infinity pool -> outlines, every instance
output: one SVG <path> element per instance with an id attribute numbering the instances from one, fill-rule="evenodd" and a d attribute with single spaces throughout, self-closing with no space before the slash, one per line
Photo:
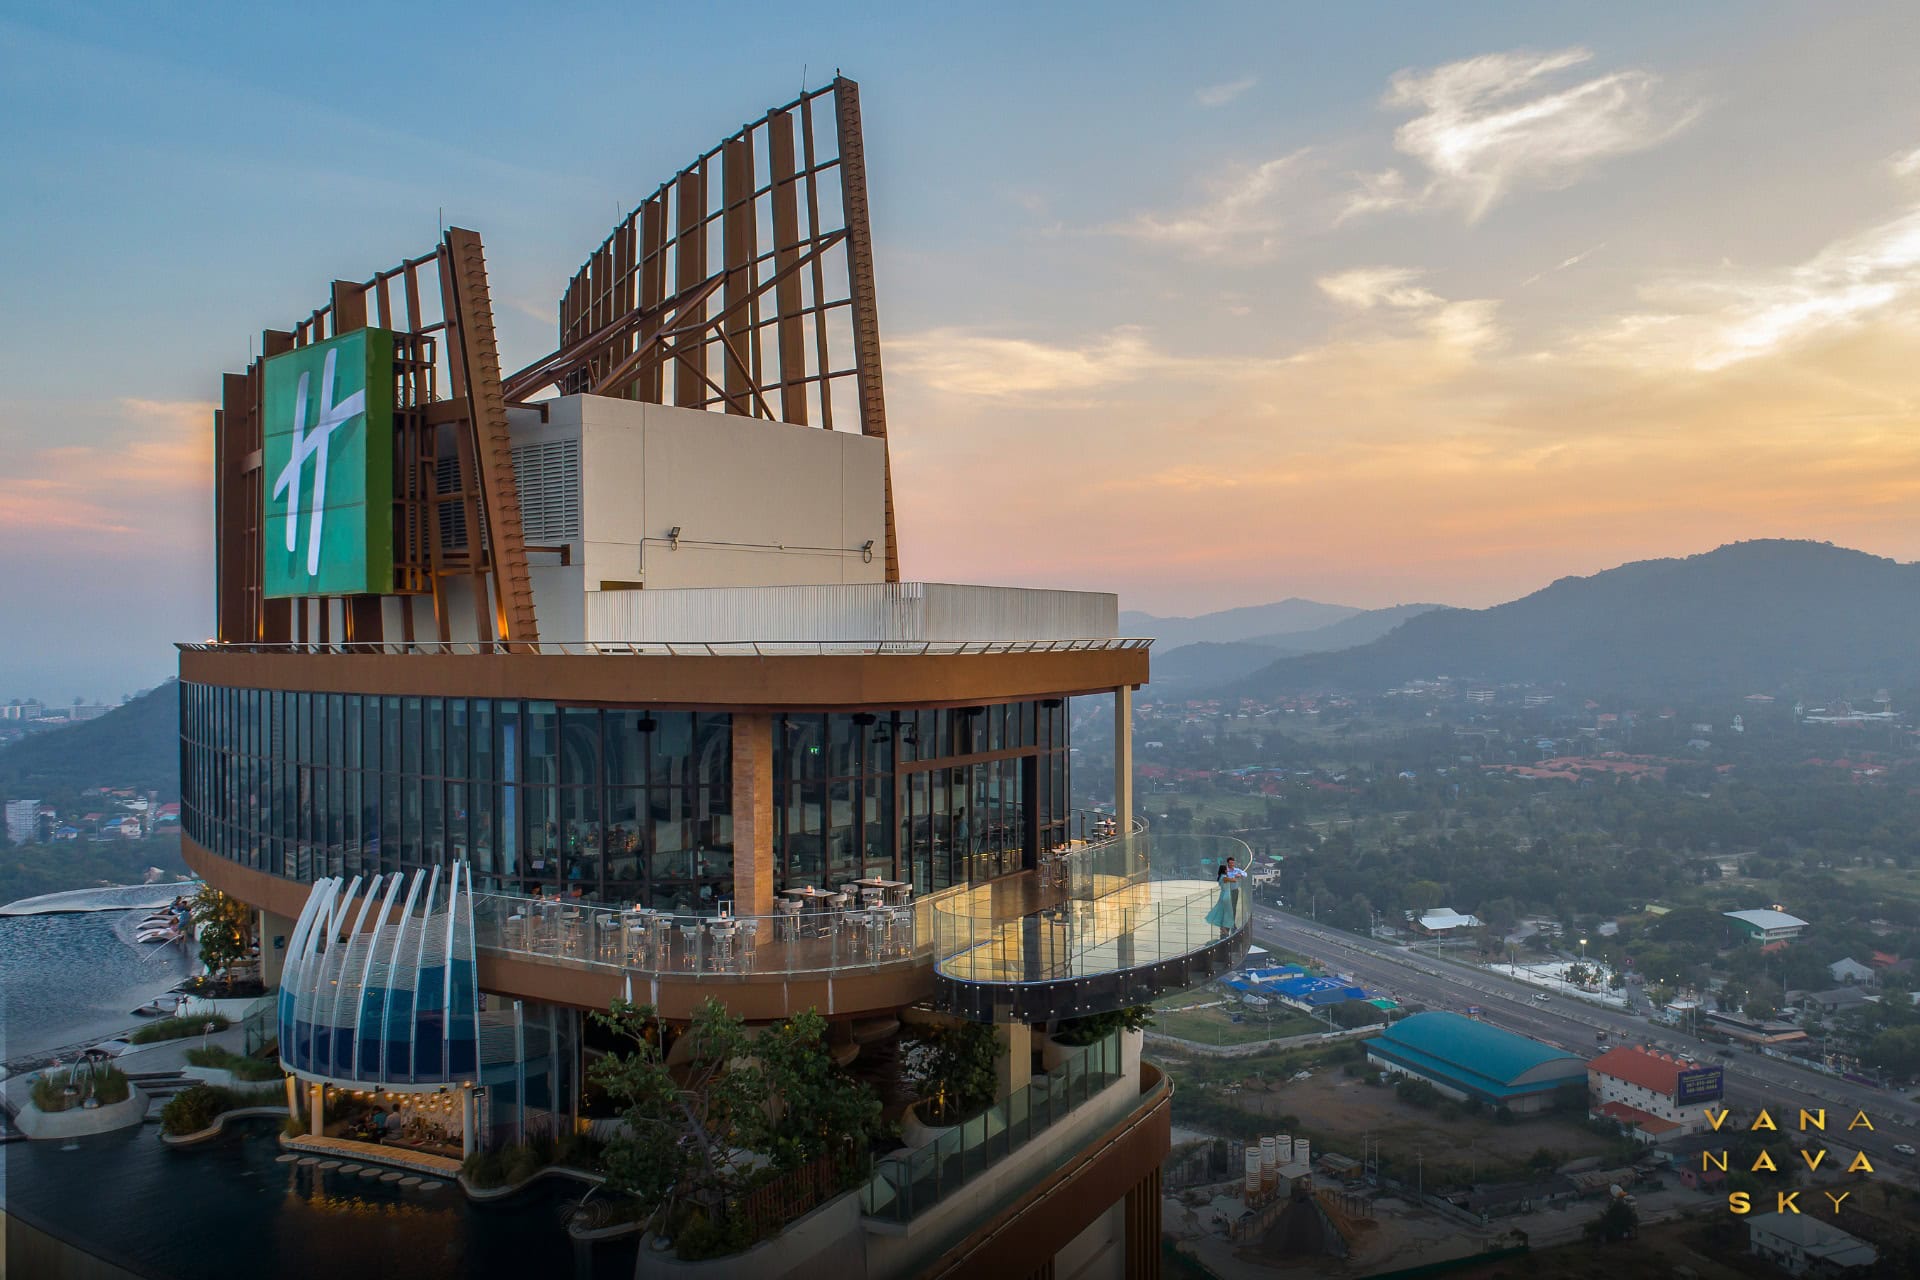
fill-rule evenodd
<path id="1" fill-rule="evenodd" d="M 178 1150 L 160 1143 L 154 1124 L 70 1143 L 18 1142 L 3 1146 L 5 1210 L 120 1267 L 157 1280 L 196 1280 L 208 1276 L 260 1276 L 286 1280 L 382 1280 L 432 1276 L 628 1280 L 634 1269 L 633 1239 L 591 1247 L 571 1241 L 564 1228 L 564 1209 L 583 1194 L 580 1185 L 566 1179 L 544 1179 L 503 1203 L 474 1205 L 450 1182 L 434 1192 L 278 1160 L 277 1121 L 262 1118 L 239 1123 L 213 1142 Z"/>

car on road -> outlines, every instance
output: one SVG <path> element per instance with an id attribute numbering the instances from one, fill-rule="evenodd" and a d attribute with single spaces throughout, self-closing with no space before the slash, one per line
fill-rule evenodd
<path id="1" fill-rule="evenodd" d="M 1532 995 L 1532 999 L 1537 1002 L 1545 1003 L 1550 1001 L 1551 997 L 1547 994 L 1543 992 L 1537 992 Z"/>
<path id="2" fill-rule="evenodd" d="M 1894 1145 L 1893 1149 L 1897 1155 L 1909 1158 L 1915 1157 L 1915 1148 L 1910 1144 L 1900 1143 Z"/>

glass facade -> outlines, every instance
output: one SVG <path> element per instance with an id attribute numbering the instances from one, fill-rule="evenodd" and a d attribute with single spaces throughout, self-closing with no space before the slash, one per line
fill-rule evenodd
<path id="1" fill-rule="evenodd" d="M 712 912 L 733 894 L 732 715 L 568 704 L 533 700 L 364 695 L 239 688 L 182 682 L 183 822 L 188 836 L 223 858 L 300 881 L 411 870 L 467 858 L 480 891 L 550 892 L 699 913 Z M 773 724 L 775 886 L 834 885 L 866 875 L 909 881 L 922 892 L 1018 870 L 1066 839 L 1069 755 L 1066 707 L 1054 700 L 923 711 L 775 716 Z"/>

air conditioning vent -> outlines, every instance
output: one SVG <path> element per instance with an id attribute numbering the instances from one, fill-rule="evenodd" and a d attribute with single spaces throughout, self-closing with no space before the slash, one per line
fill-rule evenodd
<path id="1" fill-rule="evenodd" d="M 562 439 L 514 446 L 512 452 L 525 541 L 530 545 L 555 544 L 576 540 L 581 536 L 580 491 L 580 440 Z"/>

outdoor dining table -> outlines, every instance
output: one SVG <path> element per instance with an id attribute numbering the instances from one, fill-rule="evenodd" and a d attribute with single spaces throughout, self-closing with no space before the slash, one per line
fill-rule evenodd
<path id="1" fill-rule="evenodd" d="M 886 905 L 903 905 L 911 896 L 911 883 L 874 877 L 868 877 L 851 882 L 861 891 L 863 901 L 877 900 Z"/>

